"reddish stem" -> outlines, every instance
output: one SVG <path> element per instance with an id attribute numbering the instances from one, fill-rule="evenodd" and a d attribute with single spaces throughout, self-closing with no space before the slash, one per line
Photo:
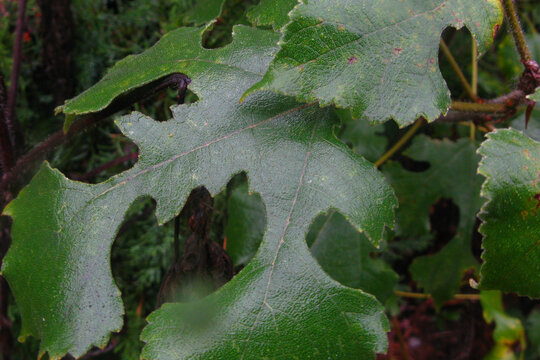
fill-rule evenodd
<path id="1" fill-rule="evenodd" d="M 7 115 L 7 95 L 2 72 L 0 70 L 0 144 L 1 166 L 3 173 L 7 172 L 13 167 L 14 163 L 14 151 L 11 140 L 9 128 L 9 123 Z"/>
<path id="2" fill-rule="evenodd" d="M 10 79 L 11 81 L 7 106 L 7 121 L 10 132 L 10 139 L 12 143 L 12 147 L 15 148 L 16 143 L 15 136 L 15 116 L 14 118 L 15 111 L 16 99 L 20 69 L 22 58 L 22 43 L 24 23 L 27 0 L 18 0 L 18 15 L 16 27 L 15 39 L 13 49 L 13 66 Z"/>

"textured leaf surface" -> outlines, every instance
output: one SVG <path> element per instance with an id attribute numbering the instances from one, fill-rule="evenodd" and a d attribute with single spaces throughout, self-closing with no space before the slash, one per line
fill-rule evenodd
<path id="1" fill-rule="evenodd" d="M 517 318 L 512 317 L 505 313 L 502 302 L 502 293 L 499 291 L 482 291 L 480 295 L 480 300 L 483 310 L 484 318 L 488 324 L 495 322 L 495 329 L 493 335 L 495 341 L 495 345 L 490 352 L 484 359 L 486 360 L 517 359 L 513 349 L 521 344 L 521 349 L 525 349 L 526 343 L 524 329 L 521 321 Z"/>
<path id="2" fill-rule="evenodd" d="M 347 286 L 360 289 L 374 295 L 383 303 L 391 296 L 398 279 L 397 275 L 388 264 L 378 258 L 372 259 L 371 254 L 379 251 L 341 215 L 332 209 L 329 214 L 318 216 L 311 227 L 306 239 L 310 251 L 326 273 L 339 282 Z M 231 195 L 229 205 L 229 223 L 226 230 L 227 238 L 227 250 L 236 266 L 245 264 L 250 261 L 258 248 L 263 237 L 265 226 L 265 210 L 261 198 L 255 194 L 248 194 L 247 186 L 241 186 L 234 190 Z"/>
<path id="3" fill-rule="evenodd" d="M 437 304 L 449 299 L 458 290 L 463 271 L 477 266 L 477 262 L 472 255 L 470 243 L 477 213 L 481 206 L 480 189 L 482 182 L 482 177 L 476 174 L 479 157 L 476 153 L 476 146 L 468 139 L 461 139 L 456 142 L 434 140 L 422 135 L 416 137 L 411 146 L 403 153 L 417 161 L 429 162 L 430 168 L 422 172 L 409 172 L 396 163 L 390 163 L 384 167 L 384 171 L 395 190 L 401 205 L 396 213 L 397 221 L 397 235 L 408 237 L 420 237 L 429 233 L 430 229 L 429 215 L 431 206 L 440 198 L 452 199 L 459 208 L 459 223 L 455 237 L 442 249 L 434 255 L 417 258 L 410 268 L 413 277 L 426 292 L 432 294 Z"/>
<path id="4" fill-rule="evenodd" d="M 277 1 L 273 0 L 261 0 L 261 3 L 249 11 L 247 15 L 254 25 L 259 26 L 271 25 L 276 30 L 281 28 L 290 20 L 288 14 L 299 1 L 297 0 L 281 0 Z"/>
<path id="5" fill-rule="evenodd" d="M 362 115 L 373 122 L 382 122 L 392 117 L 402 126 L 410 123 L 422 115 L 431 121 L 450 107 L 450 95 L 438 67 L 438 54 L 440 33 L 448 26 L 461 27 L 466 24 L 477 41 L 480 52 L 485 51 L 491 43 L 495 29 L 503 22 L 500 0 L 469 1 L 465 0 L 350 0 L 343 1 L 305 0 L 290 13 L 291 22 L 284 28 L 284 35 L 280 42 L 281 49 L 262 81 L 251 88 L 246 95 L 262 89 L 271 89 L 306 102 L 318 101 L 323 106 L 333 103 L 342 108 L 351 108 L 356 119 Z"/>
<path id="6" fill-rule="evenodd" d="M 478 151 L 483 157 L 478 171 L 487 178 L 482 187 L 482 195 L 489 200 L 483 207 L 480 216 L 483 221 L 479 231 L 484 235 L 483 245 L 484 251 L 482 257 L 484 261 L 481 270 L 481 289 L 496 289 L 540 298 L 540 224 L 540 144 L 519 131 L 511 129 L 497 131 L 488 135 L 488 139 Z"/>
<path id="7" fill-rule="evenodd" d="M 142 357 L 150 359 L 222 359 L 278 357 L 321 358 L 370 358 L 385 349 L 387 324 L 382 307 L 373 296 L 340 285 L 325 274 L 310 254 L 304 239 L 307 228 L 316 214 L 335 207 L 376 243 L 382 236 L 384 226 L 392 223 L 395 200 L 391 191 L 373 165 L 353 153 L 335 138 L 332 131 L 335 121 L 330 110 L 296 103 L 291 99 L 270 92 L 260 93 L 240 105 L 237 100 L 247 88 L 260 79 L 276 49 L 276 35 L 270 32 L 237 26 L 234 42 L 225 48 L 207 51 L 199 45 L 202 29 L 180 29 L 167 35 L 155 46 L 142 55 L 121 61 L 96 87 L 77 99 L 77 104 L 91 111 L 105 104 L 121 90 L 120 84 L 135 84 L 171 71 L 182 71 L 192 79 L 190 87 L 199 97 L 198 103 L 173 107 L 173 119 L 159 123 L 137 112 L 116 121 L 119 128 L 139 146 L 140 158 L 133 168 L 96 185 L 73 182 L 46 164 L 5 212 L 13 217 L 13 244 L 2 267 L 20 307 L 23 319 L 22 337 L 33 335 L 42 339 L 40 354 L 48 350 L 52 358 L 58 358 L 68 352 L 78 357 L 93 345 L 105 345 L 109 332 L 120 330 L 122 320 L 122 304 L 108 265 L 112 240 L 130 204 L 139 197 L 150 196 L 157 202 L 156 216 L 160 224 L 170 220 L 179 212 L 192 188 L 204 186 L 215 195 L 237 172 L 246 171 L 250 180 L 250 189 L 260 194 L 265 204 L 268 230 L 257 254 L 245 269 L 217 292 L 198 303 L 165 305 L 151 315 L 142 337 L 147 344 Z"/>

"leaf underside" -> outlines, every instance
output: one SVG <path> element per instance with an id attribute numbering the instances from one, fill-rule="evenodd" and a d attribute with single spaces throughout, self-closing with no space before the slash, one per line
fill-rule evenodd
<path id="1" fill-rule="evenodd" d="M 488 199 L 480 214 L 483 223 L 479 230 L 484 235 L 482 257 L 484 261 L 480 273 L 481 277 L 480 288 L 485 289 L 496 289 L 508 292 L 514 292 L 536 298 L 540 297 L 540 215 L 540 144 L 521 132 L 513 129 L 506 129 L 490 133 L 487 140 L 482 145 L 478 152 L 482 155 L 479 171 L 486 179 L 482 187 L 482 196 Z"/>
<path id="2" fill-rule="evenodd" d="M 244 97 L 258 90 L 270 89 L 283 94 L 294 96 L 300 101 L 309 102 L 318 101 L 322 107 L 334 103 L 337 107 L 351 109 L 355 118 L 363 117 L 372 122 L 380 123 L 392 118 L 401 126 L 408 125 L 420 116 L 433 120 L 450 107 L 450 94 L 438 67 L 438 54 L 440 34 L 448 26 L 459 28 L 466 25 L 476 39 L 480 53 L 487 50 L 497 29 L 503 20 L 500 0 L 471 1 L 467 0 L 404 0 L 400 1 L 360 0 L 333 1 L 317 0 L 304 0 L 302 4 L 296 6 L 290 14 L 291 21 L 283 29 L 284 34 L 280 42 L 281 48 L 262 81 L 250 88 Z"/>
<path id="3" fill-rule="evenodd" d="M 191 190 L 203 185 L 213 194 L 219 192 L 234 174 L 245 171 L 249 178 L 249 188 L 263 199 L 267 216 L 267 228 L 259 250 L 252 261 L 231 281 L 215 293 L 196 303 L 166 304 L 149 316 L 142 338 L 146 343 L 142 357 L 148 359 L 181 359 L 340 358 L 370 358 L 385 350 L 388 325 L 382 307 L 373 296 L 341 285 L 325 274 L 311 255 L 304 240 L 309 224 L 320 213 L 334 208 L 375 244 L 381 239 L 384 227 L 393 223 L 393 209 L 397 203 L 393 194 L 373 165 L 355 154 L 335 138 L 333 131 L 336 121 L 333 111 L 313 105 L 298 104 L 292 99 L 270 92 L 259 92 L 240 105 L 237 99 L 261 77 L 277 49 L 275 33 L 237 26 L 232 45 L 216 50 L 203 49 L 200 45 L 202 29 L 181 29 L 171 32 L 145 53 L 126 58 L 110 70 L 101 82 L 71 102 L 72 109 L 89 112 L 100 110 L 121 93 L 170 73 L 181 72 L 192 78 L 190 88 L 200 99 L 197 103 L 173 107 L 173 118 L 166 122 L 157 122 L 137 112 L 117 120 L 118 128 L 138 145 L 141 155 L 133 168 L 102 183 L 92 185 L 71 181 L 45 164 L 31 182 L 4 212 L 13 217 L 13 244 L 6 257 L 2 269 L 20 306 L 23 322 L 21 337 L 32 335 L 41 339 L 40 355 L 47 351 L 54 360 L 69 352 L 78 358 L 93 345 L 105 346 L 110 332 L 121 329 L 123 310 L 119 292 L 111 275 L 109 261 L 112 242 L 128 208 L 138 197 L 151 196 L 157 203 L 156 217 L 161 225 L 177 215 Z"/>

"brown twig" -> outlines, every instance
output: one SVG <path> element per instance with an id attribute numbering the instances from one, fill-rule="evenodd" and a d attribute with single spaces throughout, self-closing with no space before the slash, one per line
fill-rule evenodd
<path id="1" fill-rule="evenodd" d="M 422 299 L 432 299 L 432 294 L 418 293 L 399 291 L 395 291 L 395 294 L 401 297 L 409 298 Z M 454 295 L 453 299 L 460 300 L 469 300 L 476 301 L 480 298 L 478 294 L 458 294 Z"/>
<path id="2" fill-rule="evenodd" d="M 9 122 L 7 112 L 7 94 L 5 86 L 3 74 L 0 69 L 0 145 L 1 163 L 2 173 L 6 173 L 13 167 L 15 160 L 14 161 L 15 155 L 11 138 L 9 126 Z"/>
<path id="3" fill-rule="evenodd" d="M 404 338 L 402 333 L 398 319 L 394 316 L 392 319 L 393 327 L 397 336 L 401 351 L 403 356 L 405 360 L 411 360 L 411 358 L 408 353 Z"/>
<path id="4" fill-rule="evenodd" d="M 481 112 L 490 113 L 505 112 L 507 109 L 507 105 L 500 103 L 480 103 L 468 102 L 452 101 L 451 109 L 458 111 L 473 112 Z"/>

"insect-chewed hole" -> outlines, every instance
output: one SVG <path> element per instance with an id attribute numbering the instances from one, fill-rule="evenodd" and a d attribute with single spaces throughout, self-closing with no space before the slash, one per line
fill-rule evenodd
<path id="1" fill-rule="evenodd" d="M 74 180 L 91 183 L 98 183 L 103 181 L 132 167 L 138 158 L 138 146 L 119 131 L 117 127 L 110 122 L 106 122 L 97 127 L 92 128 L 83 133 L 78 135 L 71 139 L 69 143 L 58 150 L 50 159 L 52 166 L 59 169 L 70 178 Z"/>
<path id="2" fill-rule="evenodd" d="M 237 0 L 226 0 L 222 6 L 223 11 L 216 21 L 212 28 L 206 31 L 203 36 L 203 47 L 209 49 L 220 48 L 232 42 L 232 28 L 234 25 L 241 24 L 251 26 L 248 20 L 244 15 L 249 6 L 253 5 L 259 2 L 258 0 L 245 0 L 241 1 Z"/>
<path id="3" fill-rule="evenodd" d="M 472 56 L 472 36 L 468 29 L 465 27 L 459 30 L 452 27 L 448 27 L 443 31 L 441 38 L 447 46 L 458 66 L 464 74 L 466 79 L 471 79 L 471 65 L 470 67 Z M 455 98 L 469 98 L 469 96 L 452 66 L 451 62 L 443 50 L 442 45 L 439 48 L 439 66 L 442 74 L 451 92 Z"/>
<path id="4" fill-rule="evenodd" d="M 431 232 L 435 237 L 431 245 L 425 252 L 429 254 L 438 252 L 442 248 L 455 237 L 459 225 L 460 213 L 459 207 L 450 199 L 446 198 L 441 198 L 432 205 L 430 212 L 430 220 Z"/>
<path id="5" fill-rule="evenodd" d="M 265 233 L 267 222 L 266 208 L 262 199 L 258 193 L 250 193 L 249 188 L 247 174 L 241 173 L 234 176 L 229 182 L 225 191 L 216 197 L 216 203 L 221 205 L 225 210 L 221 218 L 217 223 L 221 223 L 223 233 L 226 240 L 224 247 L 230 255 L 237 274 L 251 260 L 257 251 Z"/>
<path id="6" fill-rule="evenodd" d="M 198 96 L 187 87 L 178 88 L 182 85 L 173 84 L 169 87 L 165 88 L 146 98 L 134 106 L 134 110 L 138 111 L 152 118 L 157 121 L 162 122 L 169 120 L 172 116 L 170 108 L 175 105 L 180 104 L 191 104 L 196 102 L 199 100 Z"/>
<path id="7" fill-rule="evenodd" d="M 335 280 L 347 286 L 363 290 L 374 295 L 383 303 L 393 294 L 393 286 L 397 280 L 392 273 L 389 266 L 383 263 L 379 257 L 379 253 L 365 235 L 357 230 L 343 215 L 331 209 L 328 213 L 317 216 L 311 225 L 306 238 L 306 243 L 310 249 L 312 255 L 327 274 Z"/>
<path id="8" fill-rule="evenodd" d="M 400 163 L 404 169 L 405 169 L 412 172 L 422 172 L 427 171 L 430 167 L 431 166 L 429 162 L 421 161 L 417 161 L 407 156 L 403 155 L 401 155 L 399 159 Z"/>
<path id="9" fill-rule="evenodd" d="M 123 343 L 133 347 L 133 338 L 131 334 L 139 334 L 145 324 L 144 318 L 156 308 L 156 295 L 159 290 L 163 275 L 172 259 L 171 249 L 173 241 L 174 228 L 172 222 L 159 227 L 155 215 L 156 204 L 152 199 L 146 197 L 137 199 L 126 212 L 123 222 L 119 228 L 111 252 L 111 262 L 112 272 L 117 285 L 121 291 L 125 310 L 124 330 L 114 335 L 111 344 L 118 344 Z"/>
<path id="10" fill-rule="evenodd" d="M 178 216 L 171 221 L 173 229 L 173 240 L 170 251 L 173 256 L 161 282 L 157 297 L 157 307 L 166 302 L 179 302 L 192 301 L 208 295 L 226 283 L 248 263 L 256 252 L 263 237 L 266 225 L 266 211 L 260 196 L 256 194 L 249 194 L 246 174 L 241 173 L 231 179 L 225 189 L 214 197 L 203 187 L 196 188 L 191 193 Z"/>

